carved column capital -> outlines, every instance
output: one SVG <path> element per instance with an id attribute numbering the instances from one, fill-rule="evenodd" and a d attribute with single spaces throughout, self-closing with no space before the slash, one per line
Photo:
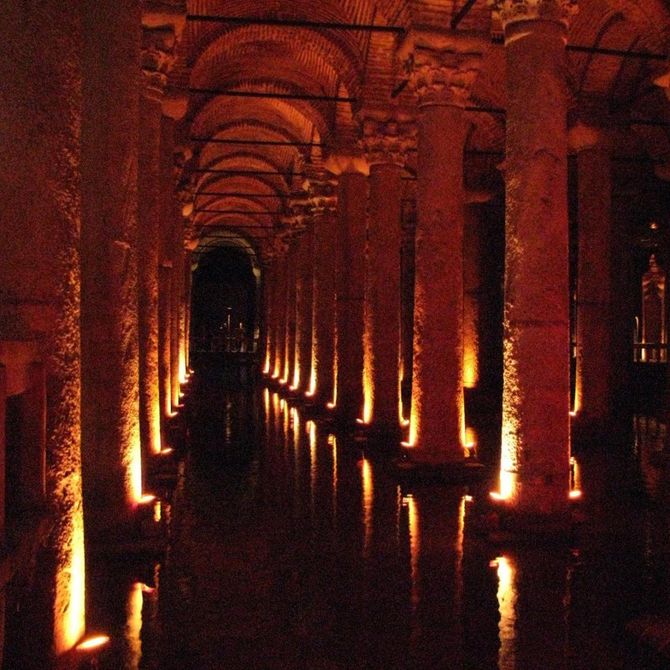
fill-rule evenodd
<path id="1" fill-rule="evenodd" d="M 376 116 L 364 116 L 361 124 L 362 128 L 362 135 L 361 144 L 365 151 L 369 165 L 382 164 L 393 164 L 404 167 L 409 150 L 416 146 L 416 126 L 413 122 L 400 120 L 393 117 L 380 118 Z"/>
<path id="2" fill-rule="evenodd" d="M 567 27 L 571 19 L 578 11 L 577 0 L 488 0 L 489 5 L 497 15 L 504 28 L 513 23 L 524 21 L 541 20 L 559 22 Z"/>
<path id="3" fill-rule="evenodd" d="M 310 178 L 309 182 L 310 190 L 309 188 L 310 205 L 312 217 L 324 216 L 326 214 L 335 212 L 337 208 L 337 188 L 335 183 L 327 178 L 325 174 L 315 178 Z"/>
<path id="4" fill-rule="evenodd" d="M 437 31 L 411 30 L 398 51 L 398 55 L 404 65 L 404 69 L 411 85 L 418 96 L 420 106 L 439 105 L 464 106 L 469 98 L 471 88 L 479 72 L 485 46 L 480 39 L 455 35 Z"/>

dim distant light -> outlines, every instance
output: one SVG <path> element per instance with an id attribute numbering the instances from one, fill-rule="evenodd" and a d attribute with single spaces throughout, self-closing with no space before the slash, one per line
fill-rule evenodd
<path id="1" fill-rule="evenodd" d="M 581 498 L 583 494 L 581 490 L 577 489 L 576 489 L 569 491 L 569 498 L 573 500 Z"/>

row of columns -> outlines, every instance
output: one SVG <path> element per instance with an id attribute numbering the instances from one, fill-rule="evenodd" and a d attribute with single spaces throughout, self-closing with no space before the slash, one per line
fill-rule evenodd
<path id="1" fill-rule="evenodd" d="M 572 3 L 556 0 L 541 9 L 536 1 L 519 8 L 504 0 L 497 5 L 505 29 L 507 66 L 506 191 L 502 438 L 499 499 L 521 514 L 562 516 L 568 509 L 570 486 L 570 333 L 565 36 Z M 470 361 L 464 375 L 464 332 L 472 349 L 477 350 L 479 276 L 473 263 L 464 266 L 464 251 L 474 250 L 479 243 L 466 219 L 463 160 L 468 127 L 464 111 L 481 61 L 482 43 L 447 33 L 410 31 L 398 55 L 410 63 L 409 79 L 419 99 L 416 215 L 412 403 L 407 452 L 414 462 L 427 465 L 464 464 L 466 455 L 464 386 L 476 384 L 477 367 Z M 324 339 L 334 338 L 332 403 L 340 416 L 398 431 L 400 426 L 401 160 L 394 160 L 387 148 L 379 161 L 369 138 L 380 136 L 371 119 L 363 128 L 368 150 L 369 180 L 354 160 L 331 159 L 329 168 L 339 176 L 336 231 L 316 218 L 309 258 L 289 252 L 271 275 L 276 298 L 272 310 L 285 303 L 291 335 L 293 268 L 307 266 L 314 278 L 313 363 L 315 386 L 308 391 L 328 403 L 330 378 L 324 375 L 320 347 Z M 611 352 L 611 254 L 605 248 L 611 238 L 610 181 L 607 154 L 599 143 L 586 143 L 577 156 L 580 179 L 580 273 L 577 302 L 577 400 L 581 425 L 605 424 L 612 407 Z M 332 269 L 321 265 L 326 249 L 336 250 L 335 287 L 322 277 Z M 275 376 L 281 364 L 274 339 L 282 334 L 270 329 L 268 348 L 275 351 Z M 326 304 L 335 305 L 335 326 L 326 318 Z M 296 345 L 286 336 L 286 361 Z M 297 339 L 302 345 L 308 326 L 299 326 Z M 328 296 L 323 301 L 320 291 L 327 285 Z"/>
<path id="2" fill-rule="evenodd" d="M 0 66 L 6 97 L 0 116 L 0 134 L 3 145 L 16 147 L 0 168 L 0 182 L 5 201 L 0 218 L 4 247 L 0 276 L 0 353 L 15 343 L 35 343 L 25 367 L 29 383 L 17 387 L 0 365 L 0 419 L 4 419 L 6 398 L 21 394 L 21 442 L 30 445 L 20 457 L 25 466 L 17 496 L 37 509 L 48 498 L 55 522 L 48 538 L 43 572 L 53 571 L 50 590 L 54 654 L 59 655 L 71 649 L 85 631 L 85 570 L 84 537 L 101 539 L 110 529 L 128 529 L 143 494 L 147 457 L 166 446 L 160 430 L 179 401 L 179 381 L 184 381 L 187 327 L 186 284 L 190 268 L 182 246 L 181 218 L 174 199 L 173 120 L 165 118 L 164 69 L 181 23 L 178 6 L 141 13 L 139 0 L 103 0 L 92 5 L 48 0 L 29 7 L 15 3 L 8 8 L 0 32 L 7 55 Z M 4 468 L 5 422 L 1 420 L 0 455 Z"/>

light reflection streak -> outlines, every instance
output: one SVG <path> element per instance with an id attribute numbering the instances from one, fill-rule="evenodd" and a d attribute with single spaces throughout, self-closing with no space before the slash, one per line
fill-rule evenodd
<path id="1" fill-rule="evenodd" d="M 317 472 L 317 427 L 314 421 L 310 420 L 306 422 L 306 429 L 309 437 L 310 453 L 310 506 L 313 517 L 315 510 L 315 503 Z"/>
<path id="2" fill-rule="evenodd" d="M 372 534 L 373 510 L 373 498 L 374 494 L 373 487 L 374 486 L 371 466 L 367 459 L 363 458 L 361 464 L 363 495 L 362 501 L 363 505 L 364 540 L 363 551 L 363 557 L 368 559 Z"/>
<path id="3" fill-rule="evenodd" d="M 421 547 L 420 536 L 420 520 L 418 507 L 418 503 L 412 494 L 407 494 L 403 499 L 403 504 L 407 506 L 408 516 L 410 555 L 411 604 L 413 614 L 416 610 L 420 599 L 419 574 L 419 560 Z"/>
<path id="4" fill-rule="evenodd" d="M 333 525 L 337 526 L 337 505 L 338 483 L 338 454 L 337 437 L 333 434 L 328 434 L 328 443 L 332 449 L 332 503 Z"/>
<path id="5" fill-rule="evenodd" d="M 495 562 L 499 582 L 497 597 L 500 617 L 499 624 L 499 638 L 500 644 L 498 656 L 498 666 L 500 670 L 516 670 L 516 605 L 518 596 L 516 586 L 516 568 L 511 558 L 500 555 Z"/>
<path id="6" fill-rule="evenodd" d="M 142 625 L 143 584 L 139 582 L 134 582 L 131 587 L 126 607 L 126 623 L 124 632 L 124 636 L 126 651 L 126 656 L 124 666 L 127 670 L 136 670 L 139 666 L 142 655 L 141 633 Z"/>

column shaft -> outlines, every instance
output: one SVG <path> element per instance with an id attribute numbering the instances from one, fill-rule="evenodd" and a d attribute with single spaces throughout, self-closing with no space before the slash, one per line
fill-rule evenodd
<path id="1" fill-rule="evenodd" d="M 80 269 L 81 184 L 82 45 L 81 2 L 47 0 L 37 3 L 8 3 L 4 8 L 0 30 L 3 52 L 0 74 L 3 103 L 0 110 L 0 145 L 10 149 L 0 168 L 0 192 L 4 193 L 0 221 L 3 250 L 0 270 L 0 340 L 34 341 L 46 371 L 46 445 L 49 470 L 46 483 L 52 526 L 44 547 L 34 554 L 39 560 L 33 571 L 41 577 L 31 584 L 37 590 L 43 582 L 48 588 L 40 593 L 40 621 L 49 621 L 43 630 L 30 631 L 27 645 L 44 636 L 52 654 L 59 655 L 70 649 L 84 632 L 84 544 L 81 463 L 81 420 L 79 399 L 81 390 Z M 20 598 L 22 621 L 29 620 L 37 599 Z M 2 430 L 4 434 L 5 391 L 0 391 Z M 55 659 L 33 658 L 40 667 L 51 667 Z M 24 561 L 11 568 L 23 572 L 27 566 Z M 0 596 L 4 611 L 4 587 Z"/>
<path id="2" fill-rule="evenodd" d="M 506 253 L 504 321 L 504 356 L 501 493 L 516 510 L 533 514 L 562 513 L 568 506 L 570 445 L 569 426 L 569 313 L 565 27 L 559 21 L 528 20 L 506 26 L 507 87 L 508 99 L 505 173 L 506 185 Z"/>
<path id="3" fill-rule="evenodd" d="M 277 277 L 273 299 L 275 314 L 274 324 L 275 336 L 273 345 L 274 361 L 274 365 L 272 373 L 272 377 L 277 380 L 281 379 L 283 372 L 283 364 L 285 352 L 287 307 L 287 263 L 286 256 L 277 259 Z"/>
<path id="4" fill-rule="evenodd" d="M 413 460 L 427 463 L 458 462 L 464 459 L 463 335 L 463 200 L 463 153 L 466 128 L 462 108 L 454 105 L 423 105 L 420 110 L 419 125 L 417 215 L 415 258 L 414 335 L 412 397 L 410 440 Z"/>
<path id="5" fill-rule="evenodd" d="M 142 490 L 141 452 L 138 417 L 137 231 L 138 217 L 139 71 L 140 23 L 138 2 L 120 3 L 107 0 L 86 7 L 84 19 L 85 46 L 84 93 L 82 132 L 82 328 L 83 382 L 82 394 L 84 477 L 89 523 L 102 527 L 113 524 L 129 515 Z M 100 41 L 106 42 L 107 49 L 100 51 Z"/>
<path id="6" fill-rule="evenodd" d="M 294 376 L 296 357 L 296 323 L 297 319 L 296 302 L 297 274 L 297 256 L 298 240 L 295 239 L 291 241 L 286 257 L 286 313 L 284 349 L 283 374 L 281 378 L 282 382 L 290 386 Z"/>
<path id="7" fill-rule="evenodd" d="M 312 362 L 313 291 L 314 275 L 314 229 L 311 222 L 300 238 L 296 270 L 298 275 L 296 299 L 297 322 L 296 335 L 296 367 L 293 379 L 293 387 L 302 394 L 308 389 Z"/>
<path id="8" fill-rule="evenodd" d="M 391 163 L 379 163 L 371 166 L 369 180 L 370 190 L 365 287 L 364 320 L 364 396 L 363 421 L 378 430 L 391 433 L 399 431 L 400 407 L 400 298 L 401 199 L 402 195 L 401 166 Z"/>
<path id="9" fill-rule="evenodd" d="M 463 257 L 464 269 L 464 324 L 463 328 L 464 344 L 464 387 L 473 389 L 477 387 L 479 382 L 481 353 L 480 348 L 480 325 L 482 278 L 482 234 L 477 212 L 474 205 L 468 205 L 465 209 L 464 248 Z"/>
<path id="10" fill-rule="evenodd" d="M 578 235 L 577 320 L 576 324 L 577 358 L 575 401 L 574 407 L 580 431 L 602 431 L 609 423 L 612 414 L 613 366 L 613 336 L 612 287 L 613 275 L 612 264 L 611 167 L 609 151 L 602 145 L 581 150 L 578 154 Z"/>
<path id="11" fill-rule="evenodd" d="M 159 268 L 159 378 L 160 384 L 159 388 L 160 396 L 161 417 L 163 425 L 166 418 L 170 416 L 172 411 L 171 368 L 171 317 L 172 279 L 173 269 L 170 261 L 163 260 Z"/>
<path id="12" fill-rule="evenodd" d="M 141 97 L 139 171 L 139 207 L 140 225 L 138 231 L 139 277 L 139 340 L 140 362 L 140 427 L 143 447 L 146 454 L 157 454 L 161 448 L 161 418 L 159 356 L 159 270 L 161 227 L 161 153 L 160 148 L 162 109 L 158 92 L 147 87 Z"/>
<path id="13" fill-rule="evenodd" d="M 336 324 L 336 405 L 339 416 L 346 422 L 352 422 L 361 417 L 363 397 L 363 316 L 365 269 L 364 265 L 365 253 L 366 196 L 367 179 L 363 174 L 356 172 L 345 172 L 339 177 L 338 207 Z"/>
<path id="14" fill-rule="evenodd" d="M 313 392 L 318 403 L 324 405 L 333 402 L 334 386 L 335 325 L 335 307 L 336 255 L 335 255 L 337 231 L 336 222 L 328 210 L 315 217 L 315 246 L 314 307 L 313 354 L 312 358 L 313 374 Z"/>

